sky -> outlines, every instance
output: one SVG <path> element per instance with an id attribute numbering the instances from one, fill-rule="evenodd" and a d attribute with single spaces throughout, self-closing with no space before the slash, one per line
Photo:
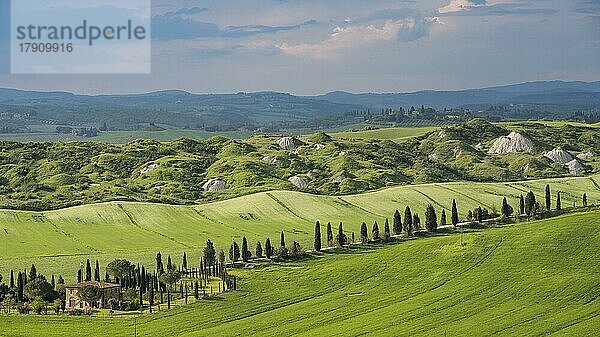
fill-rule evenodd
<path id="1" fill-rule="evenodd" d="M 541 80 L 600 80 L 600 0 L 393 0 L 152 0 L 152 72 L 148 75 L 16 75 L 0 74 L 0 87 L 40 90 L 62 90 L 88 94 L 115 93 L 131 93 L 176 89 L 199 93 L 217 93 L 267 91 L 287 92 L 300 95 L 315 95 L 337 90 L 353 92 L 406 92 L 422 90 L 453 90 Z"/>

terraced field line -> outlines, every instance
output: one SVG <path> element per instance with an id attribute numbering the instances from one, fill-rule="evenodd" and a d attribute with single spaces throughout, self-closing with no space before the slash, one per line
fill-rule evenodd
<path id="1" fill-rule="evenodd" d="M 600 190 L 600 185 L 592 178 L 594 177 L 589 177 L 589 178 L 593 184 L 596 188 L 596 189 Z"/>
<path id="2" fill-rule="evenodd" d="M 88 245 L 74 238 L 72 234 L 70 233 L 65 232 L 64 229 L 59 228 L 59 226 L 55 224 L 50 220 L 46 218 L 44 214 L 42 212 L 42 217 L 55 228 L 58 232 L 66 237 L 70 240 L 77 243 L 86 248 L 90 249 L 90 251 L 95 252 L 100 252 L 99 250 L 94 247 Z"/>
<path id="3" fill-rule="evenodd" d="M 269 197 L 278 204 L 285 209 L 290 213 L 296 217 L 304 221 L 309 222 L 313 222 L 297 214 L 281 201 L 275 197 L 275 196 L 270 193 L 266 193 L 267 196 Z"/>
<path id="4" fill-rule="evenodd" d="M 138 224 L 135 220 L 124 208 L 122 204 L 117 204 L 117 207 L 123 211 L 133 225 L 143 231 L 146 231 L 153 234 L 160 236 L 176 243 L 184 247 L 189 249 L 193 249 L 193 247 L 178 241 L 173 238 L 158 232 L 145 228 Z"/>
<path id="5" fill-rule="evenodd" d="M 473 201 L 477 204 L 478 203 L 484 206 L 489 209 L 493 208 L 489 205 L 485 203 L 480 200 L 476 200 L 476 199 L 464 193 L 443 185 L 436 184 L 434 186 L 442 188 L 462 196 Z"/>
<path id="6" fill-rule="evenodd" d="M 350 202 L 344 199 L 342 198 L 344 197 L 337 197 L 337 201 L 338 199 L 342 205 L 347 206 L 353 207 L 359 209 L 364 212 L 370 214 L 380 217 L 384 217 L 385 219 L 385 216 L 378 214 L 361 207 Z"/>
<path id="7" fill-rule="evenodd" d="M 441 204 L 435 200 L 433 199 L 423 192 L 417 189 L 410 189 L 422 195 L 427 199 L 429 200 L 434 204 L 443 209 L 447 209 L 447 207 Z"/>

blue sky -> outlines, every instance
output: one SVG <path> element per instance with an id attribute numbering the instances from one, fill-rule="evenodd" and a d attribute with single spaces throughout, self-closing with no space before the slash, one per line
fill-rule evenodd
<path id="1" fill-rule="evenodd" d="M 400 92 L 427 89 L 460 89 L 539 80 L 600 80 L 600 0 L 426 0 L 422 1 L 306 0 L 153 0 L 153 58 L 151 75 L 24 75 L 18 76 L 0 75 L 0 86 L 44 90 L 63 90 L 94 94 L 103 93 L 142 92 L 167 89 L 180 89 L 195 92 L 230 92 L 271 90 L 301 94 L 318 94 L 336 90 L 356 92 Z"/>

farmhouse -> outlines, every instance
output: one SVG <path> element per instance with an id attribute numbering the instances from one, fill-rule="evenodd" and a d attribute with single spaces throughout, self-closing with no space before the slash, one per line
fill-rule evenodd
<path id="1" fill-rule="evenodd" d="M 66 286 L 66 302 L 67 308 L 71 310 L 97 308 L 107 308 L 110 299 L 120 299 L 121 293 L 121 286 L 118 284 L 114 284 L 106 282 L 88 281 Z M 99 302 L 88 303 L 80 299 L 78 295 L 78 290 L 88 285 L 97 286 L 102 292 L 102 297 Z"/>

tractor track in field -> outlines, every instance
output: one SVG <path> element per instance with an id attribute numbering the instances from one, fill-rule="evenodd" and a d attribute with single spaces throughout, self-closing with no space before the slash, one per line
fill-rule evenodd
<path id="1" fill-rule="evenodd" d="M 157 235 L 180 245 L 186 248 L 192 249 L 193 247 L 181 242 L 180 242 L 173 238 L 158 232 L 145 228 L 138 224 L 131 214 L 128 213 L 124 208 L 122 204 L 117 204 L 117 207 L 122 210 L 127 217 L 131 223 L 133 225 L 139 229 L 143 231 Z"/>
<path id="2" fill-rule="evenodd" d="M 312 220 L 307 219 L 297 214 L 286 205 L 280 200 L 271 193 L 266 193 L 266 195 L 282 207 L 290 213 L 296 217 L 304 221 L 308 222 L 312 222 Z"/>
<path id="3" fill-rule="evenodd" d="M 232 226 L 230 226 L 220 221 L 213 219 L 206 215 L 202 213 L 203 212 L 199 210 L 194 207 L 192 207 L 192 209 L 197 215 L 206 220 L 211 222 L 233 230 L 237 230 L 239 229 Z"/>

